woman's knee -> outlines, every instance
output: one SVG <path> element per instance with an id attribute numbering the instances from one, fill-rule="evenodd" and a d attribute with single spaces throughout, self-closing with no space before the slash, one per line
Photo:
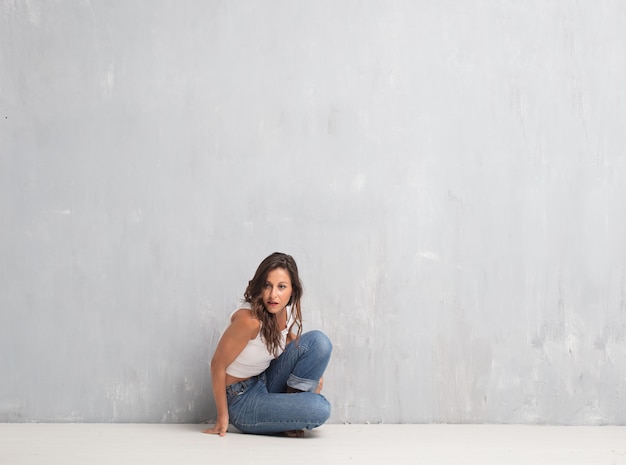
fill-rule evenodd
<path id="1" fill-rule="evenodd" d="M 317 330 L 313 330 L 303 334 L 301 337 L 303 341 L 301 342 L 306 343 L 308 348 L 312 348 L 323 353 L 330 354 L 333 348 L 332 344 L 329 338 L 321 331 Z"/>
<path id="2" fill-rule="evenodd" d="M 330 416 L 331 412 L 331 408 L 330 404 L 326 398 L 320 394 L 316 394 L 317 398 L 316 408 L 317 418 L 317 427 L 323 424 L 327 421 Z"/>
<path id="3" fill-rule="evenodd" d="M 326 422 L 330 416 L 331 412 L 331 406 L 328 400 L 323 395 L 310 392 L 299 394 L 302 404 L 293 410 L 298 412 L 297 416 L 301 417 L 303 421 L 307 424 L 306 428 L 311 429 L 320 426 Z"/>

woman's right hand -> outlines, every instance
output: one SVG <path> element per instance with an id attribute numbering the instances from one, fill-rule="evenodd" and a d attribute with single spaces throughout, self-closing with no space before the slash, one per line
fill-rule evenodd
<path id="1" fill-rule="evenodd" d="M 225 436 L 226 433 L 228 428 L 229 422 L 228 418 L 224 419 L 221 419 L 219 417 L 215 425 L 211 428 L 202 431 L 203 433 L 208 434 L 216 434 L 220 436 Z"/>

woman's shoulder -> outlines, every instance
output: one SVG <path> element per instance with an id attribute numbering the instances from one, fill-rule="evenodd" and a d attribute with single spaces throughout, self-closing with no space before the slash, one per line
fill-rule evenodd
<path id="1" fill-rule="evenodd" d="M 241 307 L 232 312 L 230 320 L 231 324 L 235 324 L 241 327 L 251 329 L 259 329 L 261 324 L 259 320 L 254 315 L 251 309 L 245 306 L 241 306 Z"/>
<path id="2" fill-rule="evenodd" d="M 251 306 L 250 303 L 244 301 L 236 304 L 232 307 L 230 307 L 235 309 L 231 311 L 229 315 L 229 320 L 232 322 L 235 315 L 243 313 L 242 311 L 245 310 L 249 310 L 251 315 L 252 314 L 251 310 Z"/>

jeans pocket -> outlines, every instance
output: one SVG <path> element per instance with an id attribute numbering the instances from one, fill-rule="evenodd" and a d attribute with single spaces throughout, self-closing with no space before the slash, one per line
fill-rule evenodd
<path id="1" fill-rule="evenodd" d="M 244 394 L 246 390 L 246 386 L 242 386 L 241 383 L 237 383 L 233 385 L 231 385 L 226 388 L 227 400 L 230 404 L 231 401 Z"/>
<path id="2" fill-rule="evenodd" d="M 256 376 L 249 379 L 232 384 L 226 387 L 227 401 L 230 402 L 235 399 L 240 397 L 246 393 L 250 389 L 260 380 L 261 380 L 259 376 Z"/>

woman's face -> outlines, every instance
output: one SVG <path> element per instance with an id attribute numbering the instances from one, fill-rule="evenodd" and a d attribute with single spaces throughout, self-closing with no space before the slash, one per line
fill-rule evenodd
<path id="1" fill-rule="evenodd" d="M 283 268 L 275 268 L 268 273 L 265 285 L 263 289 L 262 298 L 266 309 L 269 313 L 276 314 L 282 311 L 288 304 L 292 294 L 292 285 L 289 273 Z"/>

